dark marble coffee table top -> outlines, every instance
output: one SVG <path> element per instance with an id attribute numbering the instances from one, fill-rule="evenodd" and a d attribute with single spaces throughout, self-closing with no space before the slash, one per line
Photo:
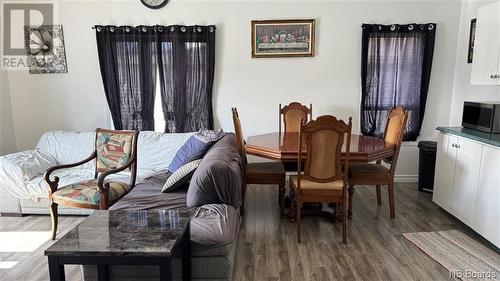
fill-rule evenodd
<path id="1" fill-rule="evenodd" d="M 97 210 L 72 230 L 57 241 L 45 251 L 45 255 L 70 256 L 126 256 L 159 257 L 171 256 L 177 244 L 183 236 L 189 222 L 188 212 L 175 210 L 125 210 L 105 211 Z"/>

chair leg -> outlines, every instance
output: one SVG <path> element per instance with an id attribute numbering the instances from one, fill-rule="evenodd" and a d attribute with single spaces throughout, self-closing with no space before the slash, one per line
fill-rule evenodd
<path id="1" fill-rule="evenodd" d="M 279 186 L 279 202 L 280 208 L 281 218 L 284 218 L 285 216 L 285 208 L 284 204 L 285 194 L 285 180 L 283 180 L 283 181 Z"/>
<path id="2" fill-rule="evenodd" d="M 354 187 L 354 185 L 349 185 L 348 191 L 349 197 L 348 202 L 349 200 L 348 213 L 348 217 L 349 219 L 352 218 L 352 202 L 355 190 Z"/>
<path id="3" fill-rule="evenodd" d="M 297 239 L 298 243 L 301 243 L 301 217 L 302 203 L 301 201 L 297 201 L 297 210 L 296 215 L 297 219 L 296 224 L 297 222 Z"/>
<path id="4" fill-rule="evenodd" d="M 348 214 L 347 216 L 348 210 L 347 203 L 348 197 L 347 199 L 347 194 L 344 189 L 342 204 L 342 234 L 343 244 L 347 244 L 347 224 Z"/>
<path id="5" fill-rule="evenodd" d="M 57 239 L 56 238 L 58 223 L 58 204 L 52 202 L 50 205 L 50 212 L 52 223 L 52 227 L 51 229 L 52 235 L 51 239 L 53 240 Z"/>
<path id="6" fill-rule="evenodd" d="M 242 201 L 240 208 L 240 215 L 243 216 L 244 216 L 245 208 L 245 201 L 246 189 L 247 187 L 245 182 L 242 186 L 241 194 L 242 198 L 241 197 Z"/>
<path id="7" fill-rule="evenodd" d="M 394 189 L 394 184 L 393 182 L 389 182 L 388 187 L 389 201 L 390 211 L 390 215 L 391 219 L 394 219 L 395 217 L 395 206 Z"/>
<path id="8" fill-rule="evenodd" d="M 381 187 L 380 185 L 376 185 L 376 192 L 377 200 L 377 204 L 379 207 L 382 203 L 381 198 Z"/>

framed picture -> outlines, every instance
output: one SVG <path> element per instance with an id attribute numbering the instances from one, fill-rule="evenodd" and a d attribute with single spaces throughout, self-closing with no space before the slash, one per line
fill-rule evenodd
<path id="1" fill-rule="evenodd" d="M 43 25 L 38 27 L 25 26 L 25 46 L 27 54 L 27 64 L 30 74 L 42 74 L 63 73 L 67 73 L 67 66 L 65 49 L 63 31 L 62 25 Z"/>
<path id="2" fill-rule="evenodd" d="M 315 31 L 315 19 L 305 19 L 303 20 L 270 20 L 252 21 L 252 58 L 278 57 L 310 57 L 314 56 Z"/>
<path id="3" fill-rule="evenodd" d="M 468 52 L 468 56 L 467 63 L 472 63 L 473 61 L 473 57 L 474 45 L 476 29 L 476 23 L 477 19 L 473 19 L 471 20 L 470 29 L 469 45 Z"/>

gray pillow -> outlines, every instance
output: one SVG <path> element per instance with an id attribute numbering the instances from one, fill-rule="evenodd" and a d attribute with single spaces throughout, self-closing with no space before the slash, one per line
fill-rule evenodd
<path id="1" fill-rule="evenodd" d="M 236 142 L 236 136 L 232 133 L 228 133 L 223 138 L 213 145 L 203 158 L 198 168 L 194 173 L 190 181 L 185 204 L 189 207 L 197 207 L 208 204 L 221 204 L 230 205 L 237 209 L 241 203 L 242 164 L 241 159 Z"/>
<path id="2" fill-rule="evenodd" d="M 164 185 L 162 189 L 164 193 L 173 191 L 181 187 L 190 180 L 195 171 L 198 167 L 202 159 L 197 159 L 186 164 L 182 166 L 169 176 Z"/>

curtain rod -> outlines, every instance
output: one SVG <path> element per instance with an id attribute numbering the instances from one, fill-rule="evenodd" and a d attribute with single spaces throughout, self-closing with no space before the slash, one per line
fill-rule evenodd
<path id="1" fill-rule="evenodd" d="M 128 28 L 135 29 L 142 28 L 153 29 L 156 27 L 177 27 L 175 26 L 182 27 L 209 27 L 216 28 L 216 26 L 214 25 L 169 25 L 167 26 L 163 25 L 145 26 L 147 25 L 131 26 L 122 26 L 102 25 L 95 25 L 97 26 L 92 26 L 91 29 L 96 29 L 96 27 L 106 28 L 110 28 L 111 27 L 117 29 L 124 29 Z"/>

